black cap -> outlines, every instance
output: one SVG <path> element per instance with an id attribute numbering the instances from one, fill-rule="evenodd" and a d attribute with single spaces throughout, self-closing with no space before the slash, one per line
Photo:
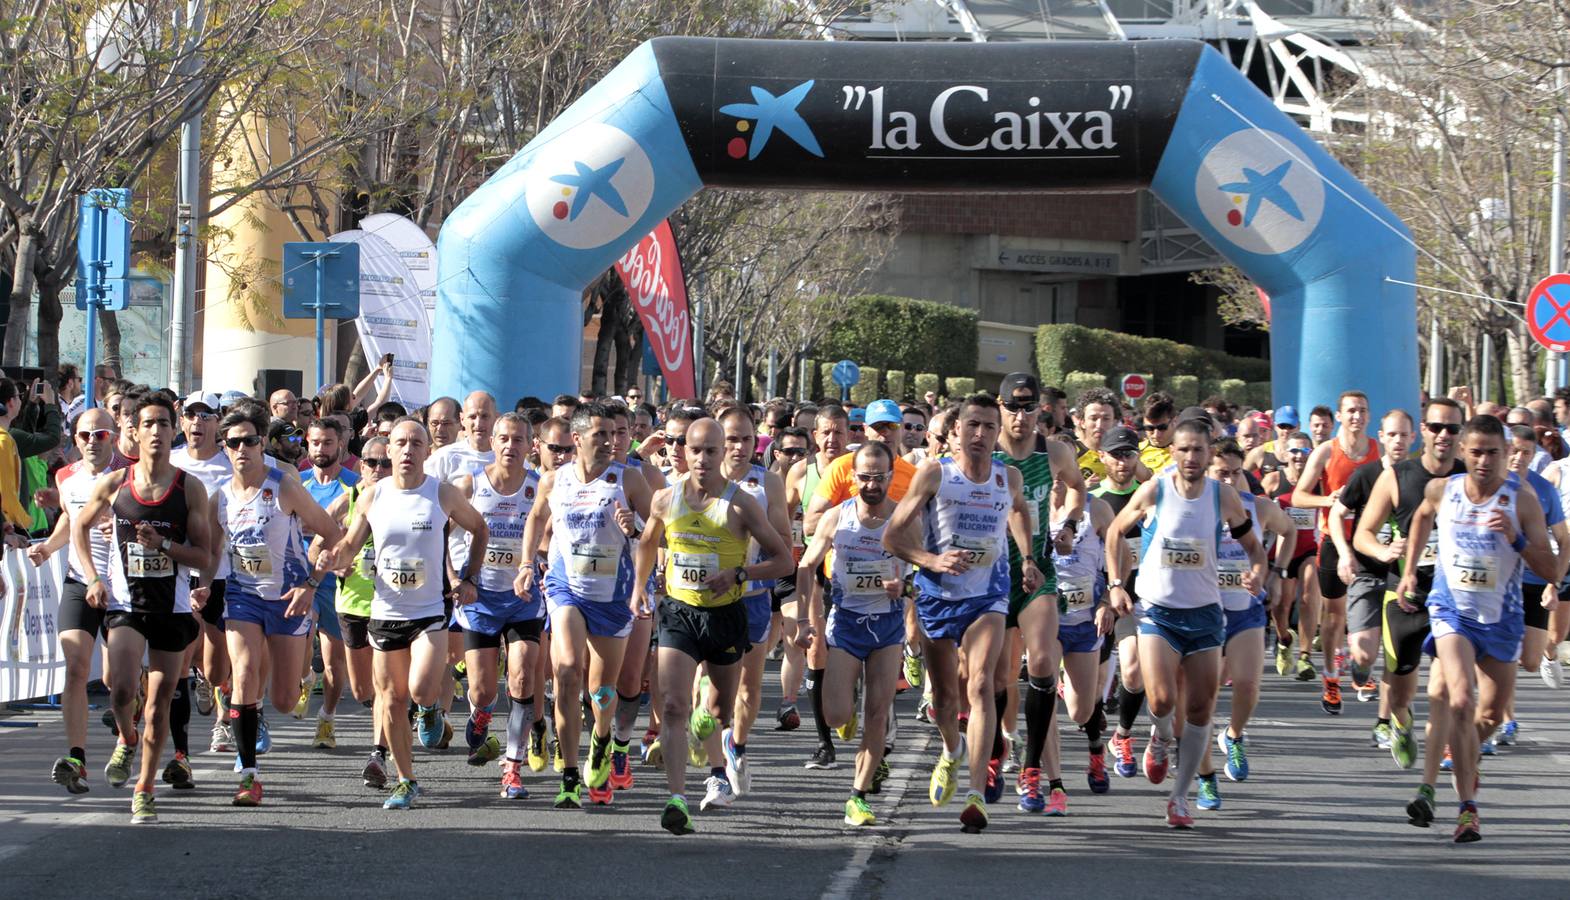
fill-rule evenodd
<path id="1" fill-rule="evenodd" d="M 1015 372 L 1007 374 L 1002 380 L 999 390 L 999 398 L 1004 401 L 1015 399 L 1015 392 L 1022 390 L 1027 390 L 1031 393 L 1030 400 L 1040 400 L 1041 392 L 1039 381 L 1034 375 L 1023 372 Z"/>
<path id="2" fill-rule="evenodd" d="M 1205 408 L 1197 406 L 1192 406 L 1183 409 L 1174 420 L 1174 426 L 1190 420 L 1200 420 L 1209 428 L 1214 429 L 1214 418 Z"/>
<path id="3" fill-rule="evenodd" d="M 1130 428 L 1120 425 L 1108 430 L 1104 435 L 1100 445 L 1100 449 L 1107 452 L 1129 449 L 1137 450 L 1140 442 L 1139 435 Z"/>

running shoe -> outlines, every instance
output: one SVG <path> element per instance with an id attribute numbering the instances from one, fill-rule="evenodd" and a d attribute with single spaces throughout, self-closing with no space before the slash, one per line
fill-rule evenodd
<path id="1" fill-rule="evenodd" d="M 1089 785 L 1091 794 L 1103 794 L 1112 789 L 1112 779 L 1107 777 L 1107 754 L 1105 750 L 1090 754 L 1090 761 L 1085 770 L 1085 783 Z"/>
<path id="2" fill-rule="evenodd" d="M 291 713 L 294 718 L 298 720 L 305 718 L 309 708 L 310 691 L 308 682 L 303 682 L 301 686 L 300 696 Z"/>
<path id="3" fill-rule="evenodd" d="M 394 787 L 391 793 L 384 802 L 383 808 L 387 810 L 406 810 L 411 808 L 415 799 L 420 795 L 421 790 L 417 783 L 409 780 L 400 780 Z"/>
<path id="4" fill-rule="evenodd" d="M 162 780 L 177 790 L 189 790 L 195 787 L 192 770 L 190 765 L 184 753 L 177 752 L 163 771 Z"/>
<path id="5" fill-rule="evenodd" d="M 123 787 L 131 776 L 131 765 L 135 757 L 135 746 L 117 743 L 113 752 L 104 769 L 105 778 L 111 787 L 118 788 Z"/>
<path id="6" fill-rule="evenodd" d="M 689 718 L 689 730 L 696 740 L 700 742 L 707 739 L 719 725 L 718 719 L 705 709 L 699 708 L 693 710 Z"/>
<path id="7" fill-rule="evenodd" d="M 830 743 L 821 743 L 803 767 L 807 769 L 829 770 L 837 768 L 836 756 L 834 746 Z"/>
<path id="8" fill-rule="evenodd" d="M 949 759 L 942 751 L 930 777 L 929 798 L 933 806 L 942 806 L 950 801 L 957 788 L 957 771 L 960 761 L 965 758 L 962 741 L 961 750 L 954 759 Z"/>
<path id="9" fill-rule="evenodd" d="M 52 770 L 51 777 L 54 782 L 66 788 L 69 793 L 74 794 L 88 793 L 89 789 L 85 767 L 82 761 L 73 757 L 61 757 L 56 760 Z"/>
<path id="10" fill-rule="evenodd" d="M 1197 805 L 1201 810 L 1217 810 L 1221 808 L 1222 802 L 1218 788 L 1218 784 L 1215 774 L 1207 776 L 1202 775 L 1198 777 Z"/>
<path id="11" fill-rule="evenodd" d="M 194 670 L 191 678 L 193 687 L 196 711 L 199 715 L 204 717 L 212 714 L 215 707 L 213 687 L 200 670 Z"/>
<path id="12" fill-rule="evenodd" d="M 497 735 L 487 735 L 479 747 L 473 749 L 466 760 L 469 766 L 482 767 L 499 758 L 504 752 Z"/>
<path id="13" fill-rule="evenodd" d="M 707 811 L 712 808 L 723 808 L 731 805 L 735 797 L 731 783 L 727 778 L 716 775 L 710 775 L 705 781 L 705 794 L 700 804 L 700 811 Z"/>
<path id="14" fill-rule="evenodd" d="M 964 808 L 960 815 L 963 833 L 978 834 L 988 825 L 988 815 L 983 797 L 972 790 L 967 796 Z"/>
<path id="15" fill-rule="evenodd" d="M 244 807 L 256 807 L 261 804 L 262 794 L 262 785 L 255 775 L 249 774 L 242 776 L 239 786 L 232 799 L 232 805 Z"/>
<path id="16" fill-rule="evenodd" d="M 687 746 L 689 764 L 695 768 L 705 769 L 709 767 L 710 761 L 704 742 L 695 736 L 690 734 Z"/>
<path id="17" fill-rule="evenodd" d="M 1052 788 L 1046 802 L 1045 815 L 1052 817 L 1063 817 L 1067 815 L 1067 795 L 1065 790 L 1061 788 Z"/>
<path id="18" fill-rule="evenodd" d="M 1426 828 L 1430 826 L 1434 818 L 1434 789 L 1430 786 L 1425 784 L 1420 786 L 1415 796 L 1406 806 L 1406 811 L 1411 825 Z"/>
<path id="19" fill-rule="evenodd" d="M 1317 669 L 1313 665 L 1308 654 L 1300 654 L 1297 659 L 1295 666 L 1295 678 L 1299 681 L 1305 682 L 1313 680 L 1318 673 Z"/>
<path id="20" fill-rule="evenodd" d="M 865 799 L 853 796 L 847 800 L 845 806 L 844 823 L 853 826 L 871 826 L 877 824 L 876 818 Z"/>
<path id="21" fill-rule="evenodd" d="M 1017 737 L 1004 731 L 1003 735 L 1004 745 L 1004 753 L 1002 759 L 1002 772 L 1006 774 L 1017 772 L 1019 768 L 1020 756 L 1020 743 Z"/>
<path id="22" fill-rule="evenodd" d="M 331 720 L 318 718 L 312 745 L 316 749 L 336 749 L 335 722 Z"/>
<path id="23" fill-rule="evenodd" d="M 1001 760 L 995 759 L 988 761 L 987 778 L 984 793 L 984 798 L 988 804 L 999 802 L 1003 794 L 1004 782 L 1001 771 Z"/>
<path id="24" fill-rule="evenodd" d="M 444 713 L 439 705 L 429 707 L 421 707 L 417 710 L 415 721 L 418 739 L 421 745 L 428 749 L 435 749 L 441 738 L 444 721 Z"/>
<path id="25" fill-rule="evenodd" d="M 1499 730 L 1496 736 L 1497 743 L 1502 746 L 1516 745 L 1519 732 L 1519 725 L 1517 721 L 1512 719 L 1504 723 Z"/>
<path id="26" fill-rule="evenodd" d="M 858 717 L 857 713 L 853 711 L 848 721 L 835 729 L 835 732 L 841 741 L 849 742 L 857 735 Z"/>
<path id="27" fill-rule="evenodd" d="M 1475 804 L 1465 804 L 1458 816 L 1454 837 L 1454 843 L 1465 843 L 1476 842 L 1481 840 L 1479 819 Z"/>
<path id="28" fill-rule="evenodd" d="M 775 730 L 784 731 L 792 731 L 799 727 L 801 723 L 800 715 L 795 704 L 781 704 L 776 713 L 777 726 Z"/>
<path id="29" fill-rule="evenodd" d="M 582 809 L 582 783 L 575 780 L 569 783 L 567 779 L 563 778 L 560 789 L 553 804 L 555 809 Z"/>
<path id="30" fill-rule="evenodd" d="M 657 734 L 653 740 L 643 747 L 643 759 L 646 765 L 655 767 L 659 767 L 663 765 L 663 753 L 661 741 Z"/>
<path id="31" fill-rule="evenodd" d="M 1323 653 L 1322 635 L 1316 632 L 1316 634 L 1311 643 L 1312 651 L 1316 653 Z"/>
<path id="32" fill-rule="evenodd" d="M 540 772 L 544 770 L 546 763 L 543 729 L 531 729 L 527 744 L 527 760 L 528 766 L 532 772 Z"/>
<path id="33" fill-rule="evenodd" d="M 601 737 L 590 732 L 589 762 L 587 777 L 587 785 L 592 788 L 601 788 L 608 782 L 611 773 L 610 744 L 610 736 Z"/>
<path id="34" fill-rule="evenodd" d="M 874 771 L 870 789 L 870 793 L 876 794 L 881 792 L 882 787 L 889 777 L 891 773 L 887 760 L 887 752 Z"/>
<path id="35" fill-rule="evenodd" d="M 258 754 L 265 754 L 271 751 L 272 741 L 270 734 L 270 730 L 267 724 L 265 715 L 259 709 L 258 714 L 258 734 L 255 746 L 255 752 Z"/>
<path id="36" fill-rule="evenodd" d="M 557 774 L 561 774 L 565 769 L 565 763 L 559 739 L 552 738 L 550 742 L 550 746 L 552 761 L 552 768 Z"/>
<path id="37" fill-rule="evenodd" d="M 1228 728 L 1224 727 L 1217 732 L 1217 746 L 1226 759 L 1224 769 L 1229 780 L 1236 782 L 1246 781 L 1249 773 L 1249 767 L 1245 749 L 1246 734 L 1236 739 L 1231 738 Z"/>
<path id="38" fill-rule="evenodd" d="M 906 650 L 903 659 L 905 680 L 913 689 L 922 687 L 923 671 L 923 660 L 921 656 L 913 655 Z"/>
<path id="39" fill-rule="evenodd" d="M 1565 680 L 1563 664 L 1556 658 L 1545 657 L 1540 664 L 1539 673 L 1545 685 L 1552 689 L 1559 689 L 1563 688 Z"/>
<path id="40" fill-rule="evenodd" d="M 1170 741 L 1159 738 L 1152 726 L 1150 738 L 1146 746 L 1143 757 L 1143 770 L 1150 783 L 1157 785 L 1163 783 L 1167 776 L 1169 765 L 1169 747 Z"/>
<path id="41" fill-rule="evenodd" d="M 1292 670 L 1292 659 L 1291 642 L 1282 644 L 1278 644 L 1275 657 L 1275 665 L 1278 675 L 1284 677 Z"/>
<path id="42" fill-rule="evenodd" d="M 735 796 L 740 797 L 750 792 L 750 771 L 745 754 L 737 752 L 732 728 L 726 728 L 722 735 L 722 748 L 725 761 L 726 775 Z"/>
<path id="43" fill-rule="evenodd" d="M 135 792 L 133 796 L 131 824 L 135 825 L 146 824 L 156 824 L 158 820 L 153 792 Z"/>
<path id="44" fill-rule="evenodd" d="M 377 789 L 385 789 L 387 784 L 386 759 L 381 753 L 373 751 L 369 755 L 361 774 L 364 786 Z"/>
<path id="45" fill-rule="evenodd" d="M 608 784 L 615 790 L 630 790 L 634 785 L 634 778 L 630 763 L 630 747 L 629 742 L 613 741 L 611 756 L 611 771 Z"/>
<path id="46" fill-rule="evenodd" d="M 1418 753 L 1418 745 L 1414 734 L 1411 728 L 1402 728 L 1398 723 L 1391 727 L 1389 749 L 1395 762 L 1401 769 L 1410 769 L 1415 763 Z"/>
<path id="47" fill-rule="evenodd" d="M 1361 703 L 1369 702 L 1377 698 L 1378 694 L 1378 688 L 1377 683 L 1371 682 L 1360 684 L 1354 682 L 1354 687 L 1356 688 L 1357 700 Z"/>
<path id="48" fill-rule="evenodd" d="M 1497 750 L 1496 740 L 1492 736 L 1479 742 L 1479 751 L 1482 756 L 1492 756 L 1496 754 Z"/>
<path id="49" fill-rule="evenodd" d="M 1117 716 L 1120 710 L 1120 702 L 1117 691 L 1113 688 L 1103 699 L 1103 712 L 1106 717 L 1113 718 Z"/>
<path id="50" fill-rule="evenodd" d="M 600 788 L 586 788 L 586 791 L 590 805 L 608 806 L 612 804 L 614 794 L 614 790 L 608 783 Z"/>
<path id="51" fill-rule="evenodd" d="M 492 720 L 492 712 L 487 709 L 479 709 L 471 712 L 465 724 L 465 738 L 470 751 L 475 750 L 484 744 L 489 733 L 489 726 Z"/>
<path id="52" fill-rule="evenodd" d="M 1390 724 L 1382 722 L 1376 722 L 1371 731 L 1371 746 L 1377 749 L 1387 750 L 1391 748 L 1393 740 L 1393 730 Z"/>
<path id="53" fill-rule="evenodd" d="M 214 723 L 211 733 L 209 752 L 214 753 L 229 753 L 235 751 L 235 739 L 231 726 L 225 722 L 219 721 Z"/>
<path id="54" fill-rule="evenodd" d="M 528 792 L 522 782 L 520 771 L 523 765 L 520 761 L 504 760 L 502 766 L 501 787 L 500 796 L 505 799 L 524 799 L 528 798 Z"/>
<path id="55" fill-rule="evenodd" d="M 929 724 L 934 724 L 935 722 L 930 702 L 928 698 L 924 696 L 919 702 L 915 717 L 918 722 Z"/>
<path id="56" fill-rule="evenodd" d="M 449 720 L 447 718 L 445 712 L 443 712 L 442 725 L 442 734 L 434 749 L 443 750 L 448 749 L 454 736 L 454 731 Z"/>
<path id="57" fill-rule="evenodd" d="M 675 835 L 687 835 L 695 832 L 689 810 L 684 799 L 676 797 L 671 797 L 663 809 L 660 820 L 661 827 Z"/>
<path id="58" fill-rule="evenodd" d="M 1169 798 L 1167 805 L 1166 822 L 1169 827 L 1177 829 L 1189 829 L 1193 827 L 1194 821 L 1189 809 L 1186 798 L 1182 797 Z"/>
<path id="59" fill-rule="evenodd" d="M 1323 690 L 1321 700 L 1322 709 L 1329 715 L 1337 716 L 1341 714 L 1342 708 L 1342 702 L 1339 682 L 1339 678 L 1327 677 L 1323 679 Z"/>
<path id="60" fill-rule="evenodd" d="M 1118 736 L 1115 732 L 1109 742 L 1115 758 L 1114 769 L 1119 776 L 1125 778 L 1132 778 L 1136 776 L 1138 769 L 1134 752 L 1134 742 L 1132 736 Z"/>
<path id="61" fill-rule="evenodd" d="M 1450 748 L 1447 744 L 1445 748 L 1443 758 L 1440 764 L 1441 771 L 1452 771 L 1453 767 L 1453 760 Z"/>
<path id="62" fill-rule="evenodd" d="M 1042 813 L 1045 808 L 1045 802 L 1041 790 L 1041 769 L 1032 767 L 1021 770 L 1018 782 L 1018 788 L 1020 795 L 1018 806 L 1020 810 L 1029 813 Z"/>

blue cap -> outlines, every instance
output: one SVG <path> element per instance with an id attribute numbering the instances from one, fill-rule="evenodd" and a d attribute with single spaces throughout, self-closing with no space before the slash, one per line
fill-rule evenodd
<path id="1" fill-rule="evenodd" d="M 1300 426 L 1300 418 L 1295 408 L 1289 405 L 1284 405 L 1276 410 L 1273 417 L 1276 425 L 1279 427 L 1289 427 L 1296 428 Z"/>
<path id="2" fill-rule="evenodd" d="M 866 417 L 866 410 L 860 407 L 852 407 L 848 412 L 848 420 L 853 425 L 861 425 L 865 423 Z"/>
<path id="3" fill-rule="evenodd" d="M 888 424 L 898 424 L 903 422 L 903 414 L 898 404 L 888 399 L 880 399 L 873 402 L 867 407 L 865 421 L 867 425 Z"/>

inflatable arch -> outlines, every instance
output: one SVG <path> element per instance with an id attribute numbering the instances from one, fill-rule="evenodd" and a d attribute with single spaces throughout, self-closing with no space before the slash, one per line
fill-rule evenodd
<path id="1" fill-rule="evenodd" d="M 485 388 L 504 398 L 576 391 L 581 366 L 581 290 L 702 186 L 928 192 L 1047 191 L 1148 187 L 1271 297 L 1274 401 L 1306 408 L 1354 387 L 1368 391 L 1373 409 L 1413 408 L 1418 398 L 1416 313 L 1413 282 L 1416 250 L 1397 218 L 1217 52 L 1200 42 L 954 44 L 779 41 L 666 37 L 642 44 L 457 208 L 441 228 L 438 249 L 441 282 L 434 333 L 433 396 Z"/>

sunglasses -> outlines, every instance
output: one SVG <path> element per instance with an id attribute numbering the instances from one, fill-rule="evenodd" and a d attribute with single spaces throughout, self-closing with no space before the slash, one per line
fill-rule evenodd
<path id="1" fill-rule="evenodd" d="M 776 451 L 776 454 L 779 455 L 792 458 L 805 456 L 808 452 L 806 448 L 781 448 Z"/>
<path id="2" fill-rule="evenodd" d="M 219 417 L 215 413 L 198 411 L 187 410 L 183 414 L 186 419 L 201 421 L 206 421 L 215 420 Z"/>
<path id="3" fill-rule="evenodd" d="M 687 440 L 684 435 L 671 440 L 671 442 L 675 447 L 684 448 L 687 444 Z"/>
<path id="4" fill-rule="evenodd" d="M 114 433 L 108 429 L 95 429 L 75 432 L 77 440 L 85 443 L 107 441 Z"/>
<path id="5" fill-rule="evenodd" d="M 246 436 L 225 438 L 223 442 L 229 449 L 238 449 L 243 446 L 246 447 L 254 447 L 260 445 L 262 441 L 261 437 L 257 435 L 248 435 Z"/>
<path id="6" fill-rule="evenodd" d="M 1144 422 L 1141 428 L 1147 432 L 1164 432 L 1171 427 L 1171 422 L 1155 423 Z"/>
<path id="7" fill-rule="evenodd" d="M 1035 401 L 1014 401 L 1010 400 L 1002 403 L 1003 408 L 1011 412 L 1028 414 L 1036 411 L 1040 406 L 1039 402 Z"/>
<path id="8" fill-rule="evenodd" d="M 1301 456 L 1305 457 L 1309 456 L 1313 451 L 1309 448 L 1289 448 L 1287 452 L 1292 456 Z"/>
<path id="9" fill-rule="evenodd" d="M 390 469 L 393 465 L 391 458 L 382 458 L 362 457 L 362 463 L 371 468 L 380 469 Z"/>
<path id="10" fill-rule="evenodd" d="M 920 423 L 904 423 L 903 427 L 905 430 L 915 432 L 925 432 L 927 429 L 927 425 Z"/>
<path id="11" fill-rule="evenodd" d="M 1424 429 L 1430 433 L 1435 434 L 1446 433 L 1450 435 L 1458 435 L 1462 427 L 1459 423 L 1425 422 Z"/>
<path id="12" fill-rule="evenodd" d="M 889 473 L 854 473 L 857 481 L 863 484 L 875 484 L 887 481 L 889 477 Z"/>
<path id="13" fill-rule="evenodd" d="M 1122 449 L 1107 451 L 1112 458 L 1119 460 L 1127 460 L 1137 457 L 1139 451 L 1132 449 L 1124 448 Z"/>
<path id="14" fill-rule="evenodd" d="M 562 445 L 551 443 L 545 443 L 545 448 L 554 454 L 558 455 L 571 454 L 576 448 L 572 445 Z"/>

